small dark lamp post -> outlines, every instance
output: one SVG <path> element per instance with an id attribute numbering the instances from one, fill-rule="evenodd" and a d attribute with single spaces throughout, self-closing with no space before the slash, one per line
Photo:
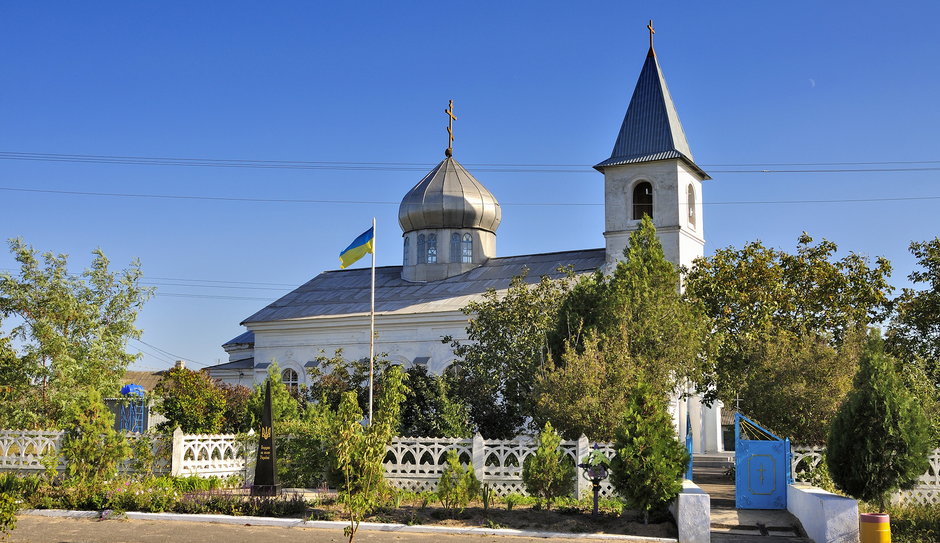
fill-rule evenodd
<path id="1" fill-rule="evenodd" d="M 601 451 L 599 446 L 596 442 L 593 449 L 582 461 L 577 467 L 584 469 L 583 476 L 592 482 L 593 496 L 594 499 L 592 517 L 598 516 L 598 503 L 600 486 L 600 482 L 608 477 L 608 469 L 609 461 Z"/>

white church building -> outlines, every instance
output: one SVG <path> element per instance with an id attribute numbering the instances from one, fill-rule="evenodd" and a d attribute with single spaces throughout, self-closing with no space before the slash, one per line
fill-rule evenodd
<path id="1" fill-rule="evenodd" d="M 495 197 L 454 158 L 449 148 L 444 159 L 404 195 L 398 214 L 402 235 L 402 265 L 375 268 L 375 353 L 387 353 L 390 360 L 406 367 L 421 365 L 438 374 L 456 360 L 450 346 L 440 341 L 444 335 L 465 341 L 467 318 L 460 309 L 490 289 L 503 290 L 527 267 L 530 283 L 545 275 L 560 278 L 559 266 L 571 266 L 577 274 L 612 268 L 622 257 L 630 235 L 644 214 L 651 215 L 667 257 L 674 264 L 688 266 L 703 253 L 702 182 L 710 177 L 696 165 L 651 43 L 611 155 L 594 167 L 605 176 L 605 248 L 499 257 L 495 246 L 502 211 Z M 317 357 L 342 348 L 347 360 L 369 357 L 370 304 L 370 268 L 326 271 L 240 322 L 248 330 L 223 345 L 230 361 L 207 369 L 212 376 L 227 382 L 249 386 L 262 382 L 272 361 L 277 361 L 284 381 L 291 386 L 308 384 L 307 368 L 314 366 Z M 708 408 L 696 397 L 675 397 L 670 404 L 679 436 L 686 436 L 686 420 L 690 419 L 695 452 L 721 451 L 721 403 Z"/>

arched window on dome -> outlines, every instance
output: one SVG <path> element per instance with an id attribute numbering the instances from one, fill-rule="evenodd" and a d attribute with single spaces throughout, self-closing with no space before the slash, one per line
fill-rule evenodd
<path id="1" fill-rule="evenodd" d="M 281 373 L 282 382 L 293 395 L 299 393 L 299 377 L 297 372 L 291 368 L 287 368 Z"/>
<path id="2" fill-rule="evenodd" d="M 687 188 L 688 217 L 688 222 L 690 226 L 695 227 L 696 223 L 696 210 L 695 191 L 693 185 L 689 184 Z"/>
<path id="3" fill-rule="evenodd" d="M 409 258 L 410 238 L 407 236 L 405 236 L 403 242 L 403 265 L 405 266 L 409 265 Z"/>
<path id="4" fill-rule="evenodd" d="M 428 235 L 427 240 L 427 256 L 426 260 L 428 264 L 432 264 L 437 263 L 437 258 L 438 254 L 437 249 L 437 235 L 432 233 Z"/>
<path id="5" fill-rule="evenodd" d="M 633 194 L 633 214 L 632 219 L 637 220 L 642 219 L 643 215 L 647 215 L 653 219 L 653 193 L 651 183 L 643 181 L 639 183 L 634 187 Z"/>
<path id="6" fill-rule="evenodd" d="M 457 263 L 461 261 L 461 252 L 460 234 L 455 232 L 451 234 L 450 253 L 450 262 Z"/>
<path id="7" fill-rule="evenodd" d="M 473 260 L 473 243 L 471 235 L 467 233 L 463 235 L 461 246 L 461 262 L 466 263 L 471 263 Z"/>
<path id="8" fill-rule="evenodd" d="M 417 240 L 417 263 L 422 264 L 427 263 L 426 243 L 426 239 L 424 234 L 419 234 Z"/>

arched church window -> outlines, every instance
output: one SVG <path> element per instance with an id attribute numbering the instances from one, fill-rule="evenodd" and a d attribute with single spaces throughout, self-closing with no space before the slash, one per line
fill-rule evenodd
<path id="1" fill-rule="evenodd" d="M 638 220 L 647 214 L 651 219 L 653 216 L 653 195 L 651 183 L 643 181 L 637 184 L 633 191 L 633 219 Z"/>
<path id="2" fill-rule="evenodd" d="M 410 237 L 406 236 L 403 242 L 403 265 L 405 266 L 409 265 L 409 259 Z"/>
<path id="3" fill-rule="evenodd" d="M 299 392 L 299 377 L 297 372 L 290 368 L 286 368 L 282 373 L 282 382 L 293 395 Z"/>
<path id="4" fill-rule="evenodd" d="M 464 263 L 471 263 L 473 259 L 473 243 L 471 235 L 467 233 L 463 235 L 461 246 L 461 261 Z"/>
<path id="5" fill-rule="evenodd" d="M 690 184 L 687 188 L 688 216 L 688 221 L 690 225 L 694 227 L 696 224 L 696 209 L 695 192 L 694 187 Z"/>
<path id="6" fill-rule="evenodd" d="M 436 234 L 429 234 L 427 240 L 427 263 L 432 264 L 437 262 L 438 251 L 437 248 L 437 238 Z"/>
<path id="7" fill-rule="evenodd" d="M 460 237 L 459 233 L 451 233 L 450 256 L 450 262 L 455 263 L 460 262 L 460 249 L 461 251 Z"/>
<path id="8" fill-rule="evenodd" d="M 427 263 L 426 244 L 426 239 L 424 234 L 419 234 L 417 238 L 417 263 L 422 264 Z"/>

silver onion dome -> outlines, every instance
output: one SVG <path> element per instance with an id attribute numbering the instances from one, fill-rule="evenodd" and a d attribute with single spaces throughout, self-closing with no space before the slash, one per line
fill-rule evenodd
<path id="1" fill-rule="evenodd" d="M 501 222 L 501 209 L 495 197 L 461 165 L 452 157 L 448 156 L 431 171 L 404 196 L 399 208 L 399 221 L 403 232 L 426 229 L 447 228 L 469 228 L 480 229 L 494 233 Z"/>

